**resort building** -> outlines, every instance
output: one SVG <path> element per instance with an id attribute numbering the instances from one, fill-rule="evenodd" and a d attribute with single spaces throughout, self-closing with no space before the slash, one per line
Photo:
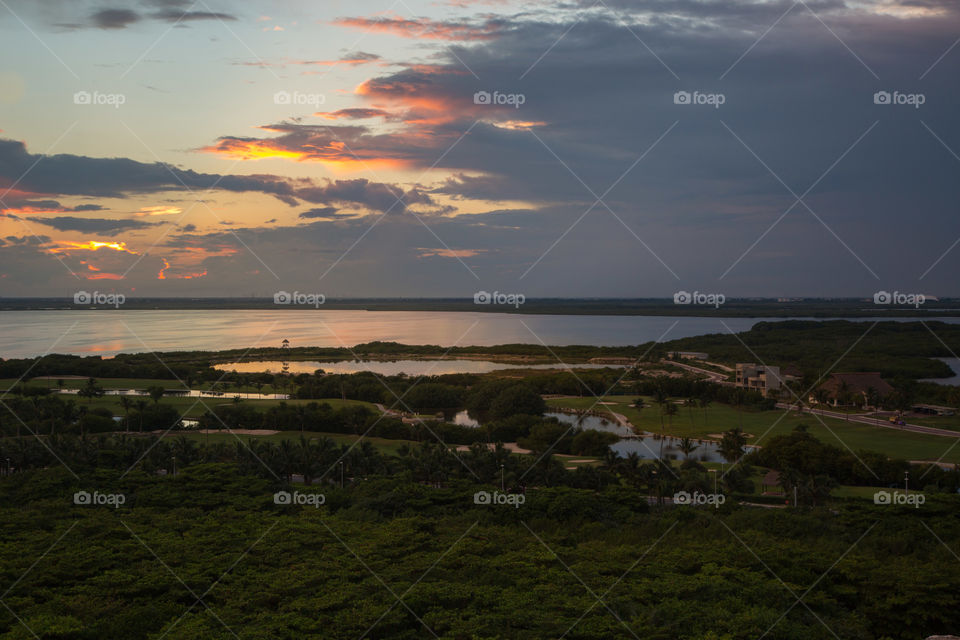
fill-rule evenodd
<path id="1" fill-rule="evenodd" d="M 676 359 L 686 359 L 707 360 L 709 354 L 705 352 L 679 351 L 670 353 Z"/>
<path id="2" fill-rule="evenodd" d="M 882 399 L 894 390 L 892 386 L 881 378 L 879 372 L 859 372 L 855 373 L 832 373 L 827 381 L 818 387 L 817 394 L 835 406 L 842 405 L 852 405 L 865 406 L 870 404 L 872 393 L 876 393 L 878 398 Z"/>
<path id="3" fill-rule="evenodd" d="M 910 410 L 915 413 L 939 416 L 953 416 L 956 412 L 956 408 L 943 406 L 926 404 L 913 404 Z"/>
<path id="4" fill-rule="evenodd" d="M 761 392 L 764 396 L 776 393 L 781 389 L 783 382 L 779 367 L 759 365 L 752 363 L 736 363 L 736 372 L 735 386 Z"/>

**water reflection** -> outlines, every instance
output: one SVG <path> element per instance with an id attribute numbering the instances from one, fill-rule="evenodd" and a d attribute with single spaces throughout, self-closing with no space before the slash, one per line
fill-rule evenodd
<path id="1" fill-rule="evenodd" d="M 621 440 L 611 445 L 611 449 L 620 457 L 625 457 L 634 452 L 643 460 L 651 460 L 658 459 L 683 461 L 687 458 L 680 449 L 681 439 L 667 436 L 660 438 L 658 434 L 643 432 L 638 436 L 631 428 L 620 424 L 611 419 L 593 415 L 581 415 L 551 411 L 543 415 L 548 418 L 555 418 L 564 423 L 577 426 L 582 429 L 591 429 L 613 433 L 621 436 Z M 729 462 L 719 451 L 718 443 L 707 440 L 695 440 L 696 449 L 690 453 L 690 459 L 702 462 Z M 471 415 L 465 410 L 445 414 L 445 419 L 449 422 L 467 427 L 478 428 L 482 425 L 477 417 Z M 754 447 L 747 447 L 748 451 Z"/>

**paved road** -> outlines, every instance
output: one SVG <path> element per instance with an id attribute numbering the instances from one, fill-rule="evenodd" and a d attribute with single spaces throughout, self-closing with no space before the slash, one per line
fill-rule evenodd
<path id="1" fill-rule="evenodd" d="M 684 363 L 664 359 L 661 362 L 682 368 L 691 372 L 704 374 L 709 378 L 711 382 L 727 386 L 731 386 L 734 384 L 727 380 L 727 374 L 720 373 L 713 371 L 697 367 Z"/>
<path id="2" fill-rule="evenodd" d="M 812 413 L 836 419 L 867 424 L 873 426 L 925 434 L 956 438 L 960 437 L 960 432 L 932 427 L 911 424 L 899 425 L 890 422 L 885 418 L 878 419 L 865 414 L 855 415 L 850 415 L 829 410 L 805 408 L 804 413 Z M 777 407 L 783 409 L 792 409 L 795 405 L 791 403 L 777 403 Z"/>

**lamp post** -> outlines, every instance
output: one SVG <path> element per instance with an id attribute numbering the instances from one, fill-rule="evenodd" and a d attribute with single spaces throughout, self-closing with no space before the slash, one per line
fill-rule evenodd
<path id="1" fill-rule="evenodd" d="M 505 492 L 504 475 L 504 464 L 500 464 L 501 478 L 501 492 Z"/>
<path id="2" fill-rule="evenodd" d="M 340 473 L 341 479 L 340 486 L 341 490 L 344 486 L 344 470 L 343 461 L 340 461 Z"/>
<path id="3" fill-rule="evenodd" d="M 905 471 L 905 493 L 909 495 L 909 471 Z"/>
<path id="4" fill-rule="evenodd" d="M 711 469 L 710 468 L 709 473 L 713 474 L 714 478 L 714 495 L 716 496 L 718 492 L 717 489 L 717 484 L 718 480 L 717 475 L 717 470 L 715 469 Z"/>
<path id="5" fill-rule="evenodd" d="M 172 474 L 175 478 L 176 474 L 176 458 L 174 454 L 172 457 L 173 469 L 173 474 Z"/>

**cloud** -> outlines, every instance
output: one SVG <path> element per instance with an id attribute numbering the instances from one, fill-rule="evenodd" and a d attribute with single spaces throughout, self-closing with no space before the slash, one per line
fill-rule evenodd
<path id="1" fill-rule="evenodd" d="M 177 24 L 185 22 L 204 20 L 223 20 L 234 21 L 238 18 L 230 14 L 218 12 L 204 11 L 183 11 L 175 9 L 154 12 L 151 16 L 156 19 Z"/>
<path id="2" fill-rule="evenodd" d="M 427 18 L 408 19 L 397 16 L 379 16 L 377 17 L 347 17 L 334 20 L 335 25 L 358 29 L 368 32 L 386 33 L 406 38 L 464 41 L 491 40 L 507 27 L 505 21 L 493 18 L 480 22 L 434 20 Z"/>
<path id="3" fill-rule="evenodd" d="M 278 134 L 272 138 L 221 136 L 214 144 L 202 147 L 199 151 L 245 160 L 253 160 L 269 158 L 282 158 L 302 162 L 320 162 L 333 169 L 357 170 L 361 169 L 402 168 L 415 159 L 417 147 L 426 143 L 433 145 L 431 140 L 417 140 L 394 134 L 377 134 L 365 126 L 314 125 L 287 122 L 262 126 L 262 130 Z"/>
<path id="4" fill-rule="evenodd" d="M 298 217 L 305 219 L 333 219 L 348 218 L 353 217 L 348 214 L 339 213 L 337 207 L 318 207 L 300 213 Z"/>
<path id="5" fill-rule="evenodd" d="M 296 204 L 293 184 L 286 178 L 267 175 L 224 175 L 200 173 L 160 163 L 144 163 L 125 158 L 97 158 L 68 154 L 46 155 L 29 153 L 23 142 L 0 139 L 0 187 L 13 184 L 22 175 L 16 189 L 22 194 L 48 194 L 124 198 L 133 194 L 214 189 L 240 193 L 257 192 L 273 196 L 292 206 Z"/>
<path id="6" fill-rule="evenodd" d="M 233 62 L 234 65 L 267 68 L 273 67 L 278 68 L 283 68 L 296 65 L 303 66 L 321 66 L 332 67 L 341 65 L 356 66 L 365 64 L 378 63 L 382 60 L 381 56 L 376 54 L 359 51 L 358 52 L 345 54 L 339 58 L 330 60 L 322 60 L 304 59 L 300 60 L 292 59 L 286 59 L 276 62 L 270 62 L 262 60 Z"/>
<path id="7" fill-rule="evenodd" d="M 103 29 L 122 29 L 138 21 L 140 18 L 139 14 L 134 11 L 126 9 L 104 9 L 96 12 L 90 17 L 92 24 L 97 27 Z"/>
<path id="8" fill-rule="evenodd" d="M 162 223 L 153 223 L 137 220 L 121 220 L 97 218 L 83 218 L 68 216 L 60 216 L 51 218 L 31 217 L 31 221 L 62 231 L 76 231 L 110 237 L 114 237 L 122 233 L 134 230 L 139 230 L 155 226 Z"/>
<path id="9" fill-rule="evenodd" d="M 374 182 L 362 178 L 357 179 L 328 181 L 325 185 L 299 189 L 297 193 L 298 197 L 316 203 L 334 203 L 360 206 L 366 209 L 383 213 L 402 213 L 413 205 L 423 205 L 433 208 L 433 212 L 443 212 L 443 208 L 427 193 L 417 186 L 405 189 L 400 185 Z"/>
<path id="10" fill-rule="evenodd" d="M 347 119 L 351 120 L 376 118 L 380 117 L 385 118 L 389 117 L 390 113 L 386 110 L 374 108 L 346 108 L 331 112 L 320 112 L 315 115 L 332 120 L 343 119 Z"/>

